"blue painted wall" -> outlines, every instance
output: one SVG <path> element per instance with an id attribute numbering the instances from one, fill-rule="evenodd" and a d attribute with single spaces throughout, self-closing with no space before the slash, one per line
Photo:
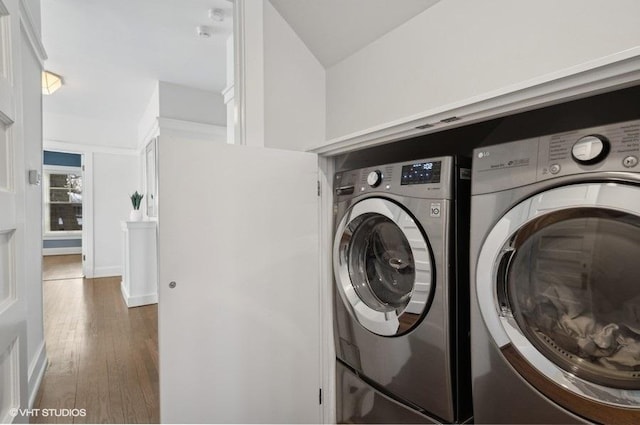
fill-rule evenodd
<path id="1" fill-rule="evenodd" d="M 75 167 L 81 167 L 81 155 L 77 154 L 58 152 L 45 150 L 44 153 L 43 164 L 48 165 L 53 165 Z"/>
<path id="2" fill-rule="evenodd" d="M 52 248 L 60 248 L 77 247 L 81 247 L 81 239 L 61 239 L 57 240 L 43 240 L 43 249 Z"/>

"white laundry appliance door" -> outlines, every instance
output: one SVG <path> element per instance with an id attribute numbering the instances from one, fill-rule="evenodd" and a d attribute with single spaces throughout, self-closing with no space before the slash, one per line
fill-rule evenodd
<path id="1" fill-rule="evenodd" d="M 522 377 L 542 393 L 570 411 L 592 421 L 603 423 L 637 423 L 640 419 L 640 286 L 637 279 L 640 274 L 640 187 L 617 183 L 585 183 L 556 188 L 535 195 L 517 204 L 496 223 L 485 240 L 478 259 L 476 286 L 480 311 L 490 334 L 504 357 Z"/>
<path id="2" fill-rule="evenodd" d="M 317 193 L 318 167 L 316 154 L 174 139 L 160 135 L 158 151 L 159 165 L 159 344 L 161 421 L 167 423 L 318 423 L 322 420 L 319 402 L 320 374 L 320 314 L 318 214 L 319 198 Z"/>

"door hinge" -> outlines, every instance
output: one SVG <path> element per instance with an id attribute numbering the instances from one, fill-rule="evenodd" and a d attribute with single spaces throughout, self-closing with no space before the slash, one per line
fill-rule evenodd
<path id="1" fill-rule="evenodd" d="M 85 165 L 81 165 L 83 166 L 81 168 L 84 173 L 85 170 Z"/>
<path id="2" fill-rule="evenodd" d="M 317 181 L 317 196 L 321 196 L 321 185 L 320 181 Z"/>
<path id="3" fill-rule="evenodd" d="M 82 258 L 83 261 L 86 261 L 86 255 L 83 255 Z"/>
<path id="4" fill-rule="evenodd" d="M 322 405 L 322 388 L 319 388 L 319 404 Z"/>

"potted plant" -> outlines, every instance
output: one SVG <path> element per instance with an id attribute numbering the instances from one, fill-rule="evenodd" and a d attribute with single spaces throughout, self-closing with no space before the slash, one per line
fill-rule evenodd
<path id="1" fill-rule="evenodd" d="M 140 194 L 137 191 L 133 194 L 129 196 L 131 200 L 133 208 L 130 213 L 130 221 L 142 221 L 142 211 L 140 211 L 140 207 L 142 199 L 143 199 L 144 195 Z"/>

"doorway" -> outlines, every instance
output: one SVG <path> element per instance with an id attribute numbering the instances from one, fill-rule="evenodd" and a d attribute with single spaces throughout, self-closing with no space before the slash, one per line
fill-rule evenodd
<path id="1" fill-rule="evenodd" d="M 58 274 L 64 269 L 63 276 L 68 277 L 81 277 L 85 274 L 82 265 L 83 241 L 87 239 L 85 235 L 84 214 L 86 210 L 84 197 L 83 155 L 75 152 L 65 152 L 50 150 L 43 150 L 43 248 L 45 275 L 47 266 Z M 77 264 L 79 259 L 79 272 L 74 270 L 73 264 Z M 60 257 L 48 260 L 49 256 Z"/>

